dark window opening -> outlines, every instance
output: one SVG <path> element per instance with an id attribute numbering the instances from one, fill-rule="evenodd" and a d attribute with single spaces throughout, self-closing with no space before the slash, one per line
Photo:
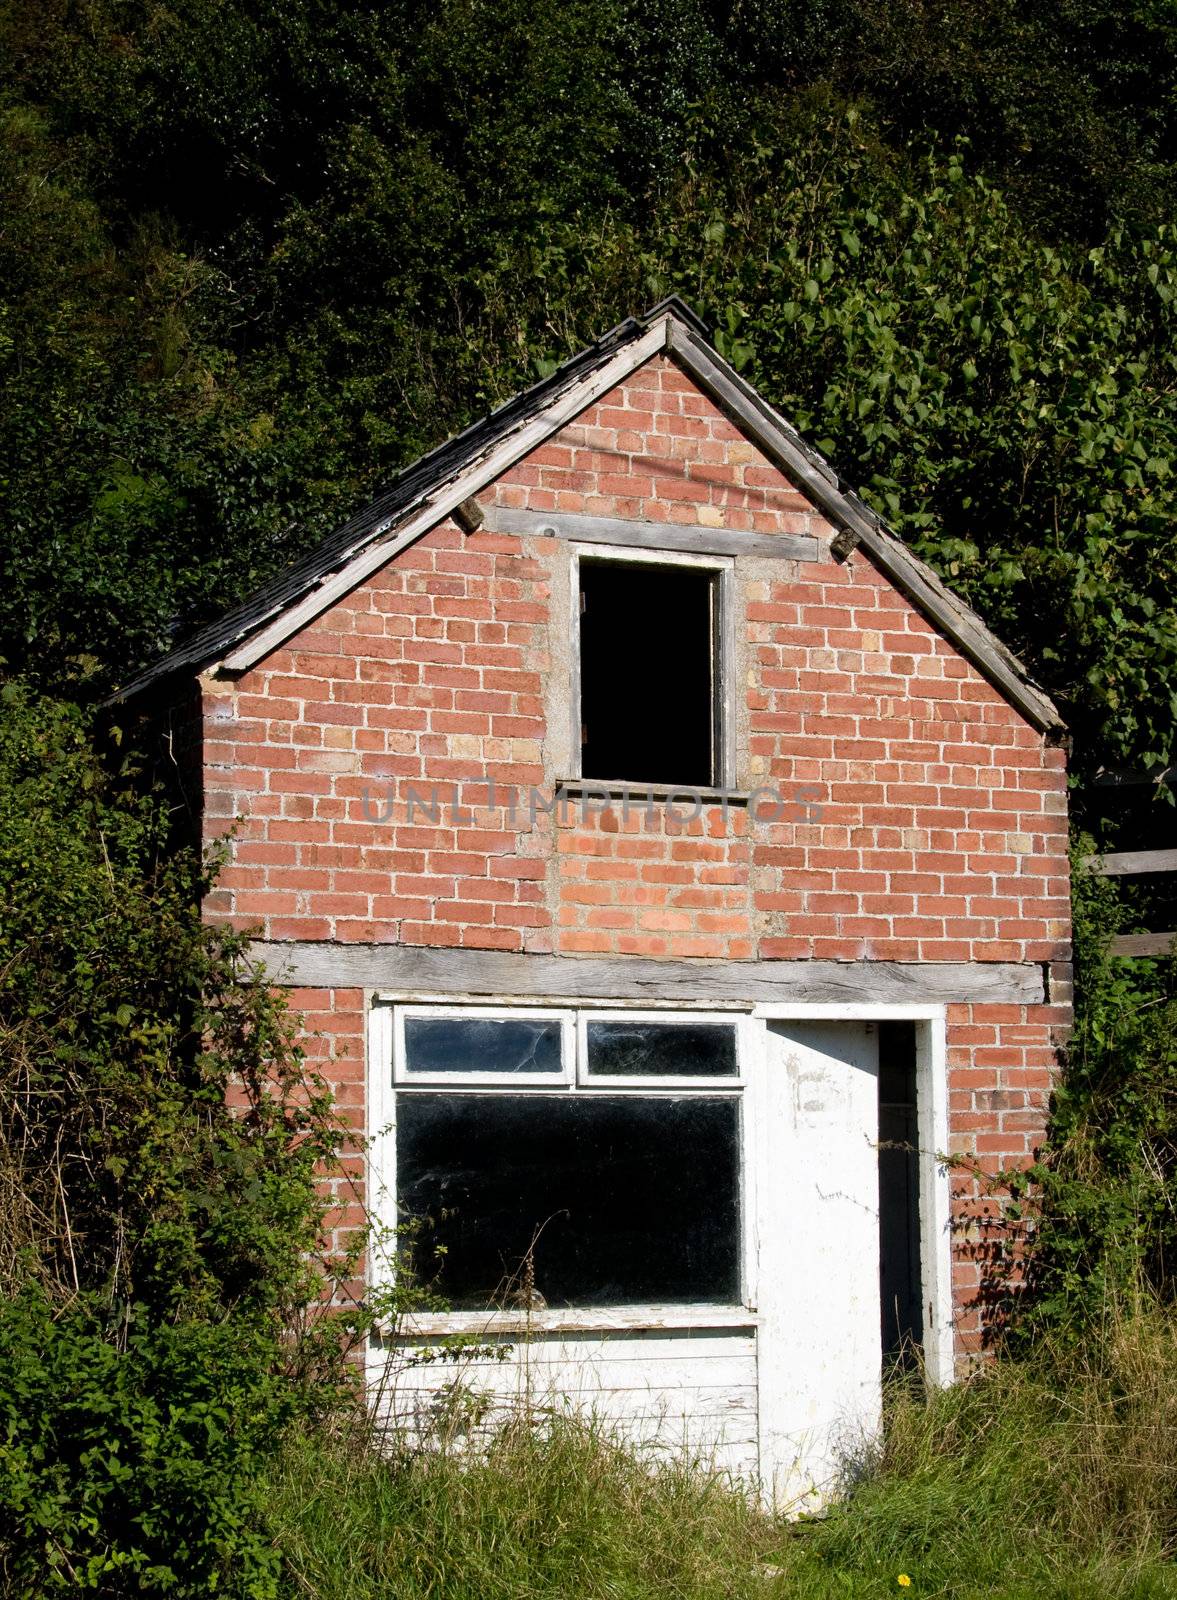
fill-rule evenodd
<path id="1" fill-rule="evenodd" d="M 879 1148 L 880 1280 L 883 1354 L 886 1359 L 910 1361 L 923 1336 L 919 1209 L 920 1187 L 916 1093 L 916 1027 L 912 1021 L 886 1021 L 879 1024 Z"/>
<path id="2" fill-rule="evenodd" d="M 404 1020 L 405 1069 L 408 1074 L 465 1073 L 474 1072 L 560 1074 L 563 1070 L 560 1023 L 557 1019 L 428 1017 L 410 1016 Z"/>
<path id="3" fill-rule="evenodd" d="M 406 1246 L 415 1274 L 455 1310 L 526 1304 L 533 1309 L 652 1303 L 739 1303 L 739 1105 L 734 1099 L 587 1095 L 547 1096 L 412 1093 L 398 1096 L 396 1139 L 400 1218 L 413 1219 Z"/>
<path id="4" fill-rule="evenodd" d="M 736 1052 L 736 1030 L 731 1024 L 590 1021 L 587 1026 L 587 1063 L 589 1076 L 736 1076 L 738 1071 Z"/>
<path id="5" fill-rule="evenodd" d="M 722 782 L 718 761 L 718 698 L 715 641 L 717 634 L 718 577 L 715 572 L 691 567 L 584 560 L 580 564 L 580 656 L 581 776 L 590 779 L 705 787 Z"/>

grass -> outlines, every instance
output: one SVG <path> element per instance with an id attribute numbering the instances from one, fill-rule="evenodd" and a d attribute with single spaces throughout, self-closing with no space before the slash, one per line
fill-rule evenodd
<path id="1" fill-rule="evenodd" d="M 875 1459 L 858 1464 L 858 1481 L 846 1500 L 821 1521 L 787 1525 L 759 1513 L 724 1481 L 673 1455 L 628 1450 L 591 1422 L 513 1420 L 479 1457 L 448 1449 L 390 1459 L 353 1430 L 294 1437 L 267 1487 L 275 1538 L 287 1556 L 289 1593 L 324 1600 L 534 1600 L 719 1600 L 779 1596 L 826 1600 L 893 1595 L 1030 1600 L 1177 1600 L 1177 1322 L 1153 1313 L 1114 1323 L 1083 1352 L 1045 1352 L 1032 1362 L 1007 1360 L 930 1399 L 911 1386 L 896 1385 L 889 1395 L 886 1440 Z"/>

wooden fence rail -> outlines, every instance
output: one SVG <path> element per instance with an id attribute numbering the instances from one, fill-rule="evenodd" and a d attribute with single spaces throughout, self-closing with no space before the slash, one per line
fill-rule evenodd
<path id="1" fill-rule="evenodd" d="M 1177 848 L 1145 851 L 1113 852 L 1085 857 L 1085 865 L 1098 875 L 1112 877 L 1139 876 L 1177 871 Z M 1141 934 L 1119 935 L 1114 937 L 1111 944 L 1111 953 L 1116 956 L 1135 957 L 1161 956 L 1167 954 L 1177 936 L 1176 932 L 1150 932 Z"/>

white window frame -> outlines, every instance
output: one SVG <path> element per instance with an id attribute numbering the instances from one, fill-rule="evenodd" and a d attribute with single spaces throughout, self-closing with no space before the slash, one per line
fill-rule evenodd
<path id="1" fill-rule="evenodd" d="M 735 557 L 580 542 L 571 544 L 570 624 L 571 656 L 570 754 L 572 779 L 598 785 L 623 784 L 639 791 L 652 787 L 663 790 L 668 785 L 629 774 L 610 774 L 604 779 L 586 779 L 583 773 L 581 731 L 582 716 L 581 663 L 580 567 L 582 560 L 662 567 L 687 567 L 715 573 L 719 582 L 712 648 L 712 670 L 715 686 L 712 714 L 716 726 L 713 771 L 707 784 L 677 785 L 675 791 L 685 795 L 710 788 L 735 789 L 736 781 L 735 648 Z"/>
<path id="2" fill-rule="evenodd" d="M 575 1307 L 537 1312 L 467 1310 L 408 1315 L 398 1334 L 429 1339 L 482 1331 L 564 1331 L 755 1328 L 757 1172 L 752 1131 L 745 1103 L 748 1089 L 747 1060 L 755 1045 L 748 1011 L 697 1011 L 679 1006 L 618 1010 L 589 1005 L 573 1008 L 537 1004 L 469 1005 L 460 999 L 428 1005 L 378 996 L 369 1008 L 367 1050 L 370 1149 L 367 1163 L 370 1214 L 387 1227 L 396 1228 L 396 1096 L 441 1092 L 549 1097 L 581 1094 L 614 1098 L 734 1099 L 739 1107 L 737 1132 L 740 1187 L 738 1254 L 739 1298 L 732 1303 L 637 1303 L 606 1307 Z M 415 1074 L 407 1080 L 403 1072 L 403 1014 L 415 1015 L 550 1016 L 573 1019 L 564 1040 L 571 1077 L 557 1078 L 555 1074 Z M 715 1022 L 736 1028 L 738 1077 L 581 1078 L 586 1020 Z M 376 1247 L 369 1251 L 368 1278 L 373 1289 L 390 1289 L 395 1282 L 395 1233 L 387 1250 Z"/>
<path id="3" fill-rule="evenodd" d="M 392 1064 L 394 1088 L 465 1088 L 488 1087 L 505 1091 L 517 1087 L 539 1086 L 557 1091 L 571 1089 L 574 1080 L 575 1016 L 574 1011 L 543 1007 L 420 1005 L 398 1005 L 393 1008 Z M 560 1027 L 561 1069 L 560 1073 L 472 1071 L 428 1072 L 410 1071 L 407 1065 L 405 1037 L 406 1018 L 490 1020 L 540 1020 L 557 1022 Z"/>
<path id="4" fill-rule="evenodd" d="M 748 1080 L 748 1051 L 736 1018 L 731 1013 L 658 1009 L 646 1010 L 580 1010 L 576 1018 L 577 1042 L 577 1064 L 576 1078 L 578 1087 L 595 1091 L 599 1089 L 645 1091 L 665 1089 L 680 1093 L 685 1090 L 697 1089 L 712 1097 L 726 1089 L 736 1095 L 746 1087 Z M 591 1074 L 588 1061 L 588 1024 L 601 1023 L 663 1023 L 667 1025 L 714 1024 L 732 1027 L 736 1037 L 736 1073 L 722 1075 L 688 1074 L 645 1075 L 631 1074 Z"/>
<path id="5" fill-rule="evenodd" d="M 577 1006 L 503 1003 L 491 1006 L 455 997 L 428 1005 L 437 1014 L 476 1011 L 493 1015 L 568 1013 L 576 1018 L 578 1067 L 584 1023 L 592 1017 L 622 1020 L 714 1020 L 736 1023 L 740 1078 L 690 1080 L 680 1086 L 629 1078 L 623 1085 L 593 1078 L 590 1089 L 575 1081 L 517 1085 L 513 1075 L 499 1075 L 492 1085 L 476 1085 L 460 1074 L 445 1075 L 452 1092 L 558 1094 L 606 1091 L 611 1094 L 735 1096 L 740 1102 L 741 1211 L 741 1302 L 737 1305 L 638 1305 L 524 1313 L 464 1311 L 409 1318 L 399 1333 L 428 1339 L 483 1330 L 553 1332 L 758 1327 L 758 1193 L 771 1172 L 773 1156 L 766 1142 L 758 1090 L 763 1080 L 759 1064 L 765 1045 L 764 1024 L 770 1020 L 805 1019 L 843 1021 L 913 1020 L 916 1024 L 916 1088 L 920 1183 L 920 1256 L 924 1322 L 922 1347 L 925 1373 L 934 1384 L 949 1385 L 955 1376 L 950 1180 L 941 1158 L 948 1149 L 946 1007 L 933 1004 L 771 1003 L 739 1011 L 704 1011 L 681 1006 L 618 1010 L 581 1001 Z M 369 1208 L 375 1219 L 395 1223 L 395 1104 L 397 1092 L 436 1091 L 438 1084 L 417 1079 L 410 1085 L 394 1082 L 394 1019 L 401 1000 L 380 993 L 368 1009 Z M 373 1250 L 369 1256 L 369 1280 L 373 1287 L 389 1287 L 395 1274 L 392 1255 Z"/>

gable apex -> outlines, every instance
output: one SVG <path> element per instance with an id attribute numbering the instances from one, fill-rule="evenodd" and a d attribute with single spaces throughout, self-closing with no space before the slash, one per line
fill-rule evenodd
<path id="1" fill-rule="evenodd" d="M 579 414 L 656 356 L 665 355 L 707 395 L 839 532 L 833 549 L 840 556 L 857 547 L 1038 731 L 1055 735 L 1065 728 L 1058 711 L 1015 656 L 990 631 L 980 618 L 901 542 L 877 514 L 840 480 L 831 465 L 713 348 L 708 327 L 677 295 L 670 295 L 639 316 L 629 317 L 539 382 L 515 396 L 405 469 L 385 492 L 338 529 L 314 551 L 263 586 L 251 598 L 190 637 L 111 696 L 111 703 L 130 701 L 166 681 L 212 669 L 232 676 L 247 670 L 485 488 Z"/>
<path id="2" fill-rule="evenodd" d="M 677 294 L 672 294 L 665 297 L 646 312 L 641 320 L 648 324 L 665 315 L 691 329 L 710 345 L 713 338 L 711 329 L 686 302 Z"/>

